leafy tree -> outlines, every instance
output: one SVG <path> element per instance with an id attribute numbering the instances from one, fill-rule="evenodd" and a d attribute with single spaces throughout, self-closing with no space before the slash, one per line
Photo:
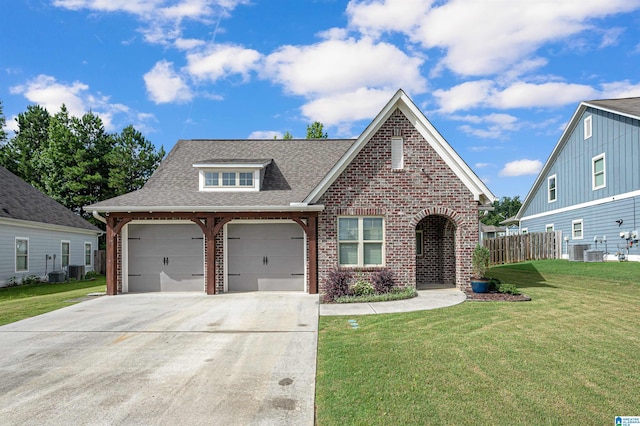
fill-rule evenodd
<path id="1" fill-rule="evenodd" d="M 27 111 L 23 113 L 18 114 L 16 120 L 18 124 L 18 129 L 14 137 L 7 143 L 0 148 L 0 164 L 32 185 L 37 188 L 44 189 L 41 184 L 42 172 L 39 166 L 39 155 L 41 151 L 48 143 L 48 137 L 49 125 L 51 117 L 45 108 L 35 105 L 27 106 Z"/>
<path id="2" fill-rule="evenodd" d="M 288 131 L 286 131 L 283 137 L 283 139 L 287 140 L 288 139 L 293 139 L 293 135 Z"/>
<path id="3" fill-rule="evenodd" d="M 323 124 L 319 122 L 316 121 L 311 124 L 307 126 L 307 134 L 306 138 L 309 139 L 324 139 L 328 138 L 328 134 L 327 133 L 323 131 Z"/>
<path id="4" fill-rule="evenodd" d="M 487 225 L 491 225 L 500 226 L 500 222 L 501 222 L 508 218 L 515 216 L 519 210 L 522 204 L 518 195 L 514 197 L 504 197 L 500 200 L 495 201 L 493 204 L 494 210 L 489 212 L 487 215 L 481 218 L 481 222 Z"/>
<path id="5" fill-rule="evenodd" d="M 112 192 L 113 196 L 119 195 L 140 189 L 155 170 L 163 158 L 165 154 L 163 147 L 157 152 L 152 144 L 138 131 L 133 126 L 129 125 L 118 135 L 114 137 L 115 144 L 107 157 L 110 171 L 108 182 L 109 188 Z"/>
<path id="6" fill-rule="evenodd" d="M 2 102 L 0 99 L 0 150 L 5 143 L 6 143 L 7 137 L 7 135 L 4 129 L 6 122 L 5 116 L 4 115 Z"/>

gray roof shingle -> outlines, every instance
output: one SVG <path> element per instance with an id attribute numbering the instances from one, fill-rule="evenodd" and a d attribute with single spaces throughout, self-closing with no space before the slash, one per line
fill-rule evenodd
<path id="1" fill-rule="evenodd" d="M 99 229 L 54 200 L 33 187 L 0 165 L 0 218 L 6 218 L 50 224 L 101 232 Z"/>
<path id="2" fill-rule="evenodd" d="M 617 111 L 626 114 L 634 116 L 640 118 L 640 97 L 636 97 L 632 98 L 612 99 L 586 101 L 586 103 L 613 111 Z"/>
<path id="3" fill-rule="evenodd" d="M 194 207 L 211 208 L 228 206 L 249 207 L 269 207 L 287 206 L 291 203 L 302 202 L 306 197 L 321 181 L 355 141 L 351 139 L 345 140 L 328 139 L 316 140 L 311 139 L 277 140 L 198 140 L 179 140 L 174 147 L 142 189 L 137 191 L 87 206 L 87 210 L 109 211 L 109 208 L 131 207 L 137 210 L 147 208 L 151 209 L 161 207 Z M 250 161 L 265 163 L 272 160 L 266 167 L 261 191 L 253 192 L 199 192 L 198 170 L 192 164 L 214 162 L 218 163 L 247 158 L 260 159 Z"/>

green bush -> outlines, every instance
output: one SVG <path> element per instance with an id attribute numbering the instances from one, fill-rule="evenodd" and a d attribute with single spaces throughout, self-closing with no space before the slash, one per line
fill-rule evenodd
<path id="1" fill-rule="evenodd" d="M 355 296 L 371 295 L 375 293 L 375 289 L 373 285 L 366 281 L 362 280 L 358 280 L 356 283 L 351 286 L 351 293 Z"/>
<path id="2" fill-rule="evenodd" d="M 340 297 L 335 300 L 336 303 L 362 303 L 379 302 L 399 300 L 407 299 L 415 297 L 418 295 L 417 291 L 412 287 L 398 288 L 400 287 L 394 287 L 390 292 L 378 294 L 373 294 L 358 296 L 344 296 Z"/>
<path id="3" fill-rule="evenodd" d="M 518 295 L 522 293 L 517 289 L 516 285 L 512 284 L 505 283 L 503 284 L 499 284 L 496 290 L 500 293 L 505 293 L 514 295 Z"/>
<path id="4" fill-rule="evenodd" d="M 494 292 L 498 291 L 498 288 L 501 283 L 501 281 L 497 278 L 492 278 L 490 279 L 489 290 L 490 292 Z"/>
<path id="5" fill-rule="evenodd" d="M 88 280 L 94 279 L 99 274 L 95 271 L 87 271 L 85 274 L 85 279 Z"/>
<path id="6" fill-rule="evenodd" d="M 23 276 L 21 284 L 23 285 L 36 284 L 41 282 L 40 278 L 39 278 L 35 275 L 33 275 Z"/>

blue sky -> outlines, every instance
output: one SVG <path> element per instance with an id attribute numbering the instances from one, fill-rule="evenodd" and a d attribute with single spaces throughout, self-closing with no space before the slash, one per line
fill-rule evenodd
<path id="1" fill-rule="evenodd" d="M 640 96 L 640 0 L 343 0 L 15 0 L 3 5 L 0 15 L 0 93 L 9 132 L 15 128 L 14 117 L 32 104 L 44 105 L 53 115 L 63 102 L 75 116 L 91 110 L 101 116 L 108 131 L 114 132 L 131 123 L 156 145 L 169 150 L 179 138 L 271 138 L 289 131 L 296 137 L 305 137 L 308 123 L 321 121 L 331 138 L 357 137 L 398 88 L 403 88 L 456 151 L 498 197 L 519 195 L 523 199 L 580 101 L 594 99 Z"/>

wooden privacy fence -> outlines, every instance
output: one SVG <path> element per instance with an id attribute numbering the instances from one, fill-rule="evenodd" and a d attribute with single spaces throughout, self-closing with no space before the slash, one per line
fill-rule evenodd
<path id="1" fill-rule="evenodd" d="M 549 232 L 532 233 L 499 237 L 483 240 L 484 246 L 488 248 L 491 254 L 491 265 L 515 263 L 532 260 L 547 259 L 559 259 L 562 255 L 562 231 Z"/>

